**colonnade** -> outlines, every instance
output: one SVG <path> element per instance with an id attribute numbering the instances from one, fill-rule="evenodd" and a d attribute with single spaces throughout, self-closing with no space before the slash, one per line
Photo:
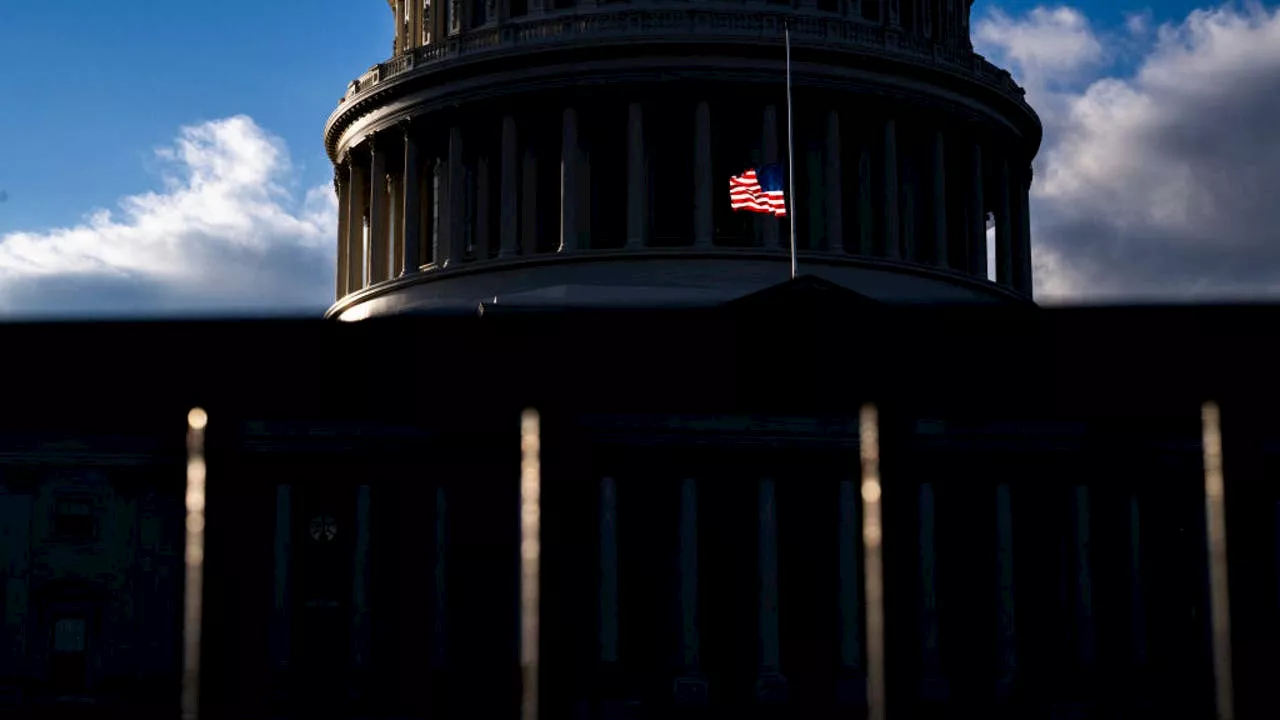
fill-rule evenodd
<path id="1" fill-rule="evenodd" d="M 835 108 L 804 114 L 814 153 L 796 145 L 797 198 L 788 197 L 789 218 L 760 217 L 751 229 L 728 219 L 727 180 L 753 162 L 785 162 L 785 130 L 777 104 L 738 112 L 735 107 L 704 100 L 693 103 L 686 121 L 678 119 L 670 103 L 630 102 L 611 113 L 595 109 L 587 122 L 578 108 L 566 105 L 545 113 L 506 114 L 496 123 L 483 116 L 424 116 L 366 136 L 345 151 L 334 173 L 339 203 L 337 297 L 404 275 L 491 260 L 606 249 L 642 250 L 657 247 L 785 249 L 791 221 L 796 222 L 801 252 L 893 259 L 991 280 L 1025 295 L 1031 294 L 1029 198 L 1030 162 L 1013 141 L 971 130 L 923 126 L 911 116 L 884 115 L 874 121 Z M 724 159 L 723 148 L 740 134 L 743 118 L 757 112 L 756 140 L 742 148 L 739 165 Z M 987 218 L 995 220 L 994 275 L 989 278 Z M 657 187 L 668 183 L 693 190 L 686 197 L 663 197 Z M 605 227 L 614 217 L 624 218 L 615 231 Z"/>

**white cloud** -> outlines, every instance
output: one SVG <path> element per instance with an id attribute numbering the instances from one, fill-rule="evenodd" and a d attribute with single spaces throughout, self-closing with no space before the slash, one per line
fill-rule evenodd
<path id="1" fill-rule="evenodd" d="M 1124 76 L 1105 77 L 1094 47 L 1105 44 L 1076 10 L 1036 10 L 1014 19 L 995 14 L 977 25 L 977 36 L 986 39 L 980 49 L 997 61 L 1011 62 L 1046 124 L 1045 142 L 1036 163 L 1036 182 L 1033 188 L 1033 254 L 1039 300 L 1218 299 L 1280 295 L 1280 237 L 1276 230 L 1274 192 L 1280 185 L 1280 148 L 1274 124 L 1280 116 L 1280 12 L 1249 2 L 1193 12 L 1183 21 L 1161 25 L 1143 47 L 1136 69 Z M 1134 33 L 1142 27 L 1130 21 L 1126 29 Z"/>
<path id="2" fill-rule="evenodd" d="M 292 171 L 287 147 L 244 115 L 184 127 L 173 145 L 156 151 L 164 169 L 163 190 L 124 197 L 117 211 L 95 210 L 76 226 L 0 236 L 0 312 L 10 316 L 65 315 L 99 316 L 106 314 L 144 315 L 195 312 L 319 312 L 331 301 L 334 270 L 331 245 L 336 225 L 336 200 L 331 187 L 315 187 L 299 202 L 284 187 Z"/>

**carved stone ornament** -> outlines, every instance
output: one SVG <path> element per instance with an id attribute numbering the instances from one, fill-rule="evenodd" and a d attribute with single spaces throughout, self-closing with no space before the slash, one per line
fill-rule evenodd
<path id="1" fill-rule="evenodd" d="M 309 525 L 309 533 L 312 539 L 318 542 L 328 542 L 334 540 L 338 531 L 336 520 L 332 517 L 327 515 L 321 515 L 312 518 Z"/>

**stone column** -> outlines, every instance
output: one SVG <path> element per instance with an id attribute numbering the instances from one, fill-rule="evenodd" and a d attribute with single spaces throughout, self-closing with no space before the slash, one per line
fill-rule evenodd
<path id="1" fill-rule="evenodd" d="M 274 534 L 274 592 L 270 631 L 270 651 L 273 671 L 279 676 L 287 672 L 290 662 L 291 583 L 292 537 L 291 488 L 290 484 L 279 484 L 276 493 L 276 516 Z"/>
<path id="2" fill-rule="evenodd" d="M 932 196 L 934 245 L 933 262 L 939 267 L 945 268 L 949 267 L 947 199 L 945 171 L 944 138 L 941 130 L 934 132 L 934 137 L 932 158 L 933 162 L 932 175 Z"/>
<path id="3" fill-rule="evenodd" d="M 616 483 L 613 478 L 605 478 L 600 482 L 599 533 L 598 643 L 599 660 L 606 665 L 616 664 L 619 659 L 619 606 L 617 500 Z"/>
<path id="4" fill-rule="evenodd" d="M 840 125 L 840 115 L 837 109 L 828 110 L 826 122 L 826 144 L 824 162 L 825 218 L 828 251 L 841 254 L 845 253 L 844 244 L 843 217 L 842 164 Z"/>
<path id="5" fill-rule="evenodd" d="M 917 263 L 921 258 L 918 234 L 917 219 L 919 205 L 918 201 L 920 186 L 915 154 L 908 154 L 899 164 L 900 188 L 899 202 L 901 211 L 899 231 L 900 243 L 900 258 Z"/>
<path id="6" fill-rule="evenodd" d="M 348 151 L 347 167 L 349 174 L 349 182 L 346 243 L 348 275 L 348 291 L 353 292 L 365 287 L 364 223 L 366 204 L 364 198 L 365 192 L 368 186 L 362 164 Z"/>
<path id="7" fill-rule="evenodd" d="M 358 674 L 370 669 L 371 630 L 369 597 L 370 581 L 369 569 L 370 563 L 371 529 L 371 489 L 369 485 L 359 485 L 356 491 L 356 520 L 352 586 L 353 590 L 352 603 L 353 615 L 352 658 L 353 668 Z"/>
<path id="8" fill-rule="evenodd" d="M 777 524 L 775 482 L 771 479 L 762 479 L 758 486 L 758 571 L 759 575 L 758 626 L 759 667 L 756 690 L 758 701 L 773 704 L 785 702 L 787 694 L 786 682 L 780 672 L 780 649 L 778 591 Z"/>
<path id="9" fill-rule="evenodd" d="M 377 145 L 377 137 L 371 134 L 366 139 L 371 157 L 371 172 L 369 180 L 369 219 L 370 225 L 368 262 L 370 282 L 375 283 L 383 280 L 386 276 L 388 254 L 387 249 L 388 233 L 386 213 L 386 155 Z"/>
<path id="10" fill-rule="evenodd" d="M 686 478 L 681 484 L 681 502 L 679 518 L 678 583 L 680 627 L 679 668 L 674 685 L 675 701 L 677 705 L 699 705 L 705 703 L 707 696 L 706 682 L 701 679 L 699 665 L 698 603 L 698 566 L 697 489 L 696 480 Z"/>
<path id="11" fill-rule="evenodd" d="M 996 489 L 996 567 L 997 589 L 996 697 L 998 705 L 1007 703 L 1012 696 L 1017 667 L 1017 657 L 1014 582 L 1014 559 L 1011 494 L 1009 484 L 999 484 Z"/>
<path id="12" fill-rule="evenodd" d="M 648 220 L 647 213 L 648 179 L 642 104 L 633 101 L 628 108 L 628 146 L 627 237 L 627 249 L 637 249 L 646 245 L 648 240 Z"/>
<path id="13" fill-rule="evenodd" d="M 694 246 L 706 249 L 714 245 L 714 180 L 713 173 L 711 112 L 709 102 L 703 99 L 696 105 L 695 116 L 694 208 Z"/>
<path id="14" fill-rule="evenodd" d="M 519 189 L 518 185 L 519 161 L 517 130 L 515 118 L 508 115 L 503 117 L 501 145 L 500 231 L 501 235 L 499 257 L 506 258 L 516 256 L 519 231 Z"/>
<path id="15" fill-rule="evenodd" d="M 388 279 L 398 276 L 403 268 L 405 259 L 404 244 L 406 228 L 404 210 L 407 203 L 404 191 L 404 176 L 399 167 L 389 175 L 389 195 L 388 212 L 394 215 L 391 225 L 391 237 L 390 258 L 387 275 Z"/>
<path id="16" fill-rule="evenodd" d="M 969 266 L 970 274 L 984 279 L 988 277 L 987 235 L 986 230 L 986 207 L 983 189 L 985 178 L 982 147 L 979 143 L 973 143 L 972 151 L 970 186 L 968 190 L 968 223 L 967 234 Z"/>
<path id="17" fill-rule="evenodd" d="M 431 196 L 432 205 L 430 226 L 432 254 L 432 264 L 438 269 L 442 267 L 448 256 L 448 222 L 442 215 L 447 209 L 447 179 L 445 175 L 446 166 L 443 161 L 436 159 L 430 163 L 430 171 L 432 187 Z"/>
<path id="18" fill-rule="evenodd" d="M 403 203 L 402 210 L 404 241 L 403 263 L 399 273 L 404 274 L 416 273 L 422 264 L 421 238 L 420 234 L 422 222 L 421 215 L 421 193 L 420 180 L 421 166 L 417 141 L 413 127 L 407 122 L 402 124 L 405 153 L 403 181 Z"/>
<path id="19" fill-rule="evenodd" d="M 838 546 L 838 597 L 841 669 L 837 689 L 837 699 L 842 706 L 853 708 L 865 708 L 867 700 L 865 667 L 863 663 L 862 618 L 859 582 L 861 578 L 859 537 L 861 532 L 859 520 L 858 489 L 853 481 L 845 480 L 839 484 L 837 540 Z"/>
<path id="20" fill-rule="evenodd" d="M 996 189 L 998 201 L 996 216 L 996 255 L 997 283 L 1013 288 L 1015 267 L 1013 253 L 1014 242 L 1013 229 L 1010 168 L 1007 158 L 1001 158 L 999 168 L 998 185 Z"/>
<path id="21" fill-rule="evenodd" d="M 442 485 L 436 487 L 434 515 L 434 547 L 432 592 L 430 605 L 432 628 L 430 654 L 429 660 L 431 668 L 435 670 L 444 669 L 447 661 L 447 620 L 446 563 L 448 551 L 447 500 L 446 489 Z"/>
<path id="22" fill-rule="evenodd" d="M 398 54 L 405 51 L 407 47 L 407 39 L 405 35 L 404 19 L 405 17 L 405 0 L 396 0 L 394 9 L 395 17 L 395 53 Z"/>
<path id="23" fill-rule="evenodd" d="M 859 254 L 866 258 L 874 253 L 873 180 L 872 160 L 870 149 L 863 140 L 859 146 L 858 159 L 858 221 L 859 227 L 858 250 Z"/>
<path id="24" fill-rule="evenodd" d="M 538 186 L 537 157 L 532 143 L 526 143 L 522 166 L 521 223 L 521 255 L 532 256 L 538 252 L 539 228 L 537 198 Z"/>
<path id="25" fill-rule="evenodd" d="M 477 258 L 486 259 L 496 255 L 497 248 L 493 247 L 494 239 L 490 221 L 491 212 L 490 175 L 490 163 L 488 155 L 483 155 L 478 158 L 475 178 L 476 186 L 476 195 L 475 242 Z"/>
<path id="26" fill-rule="evenodd" d="M 463 128 L 455 124 L 450 128 L 447 166 L 448 170 L 447 211 L 449 219 L 448 240 L 448 257 L 445 262 L 445 267 L 455 267 L 463 261 L 466 249 L 467 210 L 465 182 L 467 178 L 463 142 Z"/>
<path id="27" fill-rule="evenodd" d="M 565 108 L 562 115 L 561 174 L 560 200 L 561 220 L 559 252 L 576 252 L 580 246 L 579 209 L 579 185 L 580 155 L 577 114 L 573 108 Z"/>
<path id="28" fill-rule="evenodd" d="M 1018 192 L 1020 203 L 1019 219 L 1021 224 L 1018 242 L 1019 248 L 1019 262 L 1017 270 L 1018 289 L 1030 296 L 1033 291 L 1033 269 L 1032 260 L 1030 208 L 1029 198 L 1032 180 L 1032 169 L 1029 165 L 1024 171 L 1023 180 L 1019 185 Z"/>
<path id="29" fill-rule="evenodd" d="M 884 190 L 883 228 L 885 256 L 896 259 L 902 257 L 899 238 L 898 171 L 896 125 L 895 120 L 889 117 L 884 124 L 884 151 L 883 184 Z"/>
<path id="30" fill-rule="evenodd" d="M 919 596 L 918 614 L 922 673 L 920 689 L 921 700 L 929 704 L 946 703 L 948 695 L 940 647 L 936 588 L 937 584 L 936 552 L 935 496 L 933 483 L 923 483 L 919 488 L 918 505 Z"/>
<path id="31" fill-rule="evenodd" d="M 769 103 L 764 109 L 762 123 L 762 144 L 763 160 L 765 164 L 777 164 L 779 156 L 777 106 Z M 763 226 L 764 248 L 769 249 L 782 249 L 782 242 L 781 224 L 778 219 L 771 217 L 766 217 Z M 790 197 L 790 192 L 785 192 L 788 217 L 793 217 L 798 211 L 795 206 L 795 198 Z"/>
<path id="32" fill-rule="evenodd" d="M 334 170 L 334 184 L 338 207 L 337 241 L 335 265 L 336 273 L 336 298 L 340 300 L 348 293 L 348 284 L 350 272 L 348 265 L 349 259 L 347 250 L 348 240 L 347 236 L 349 205 L 350 201 L 348 195 L 350 186 L 348 180 L 349 171 L 339 163 Z"/>

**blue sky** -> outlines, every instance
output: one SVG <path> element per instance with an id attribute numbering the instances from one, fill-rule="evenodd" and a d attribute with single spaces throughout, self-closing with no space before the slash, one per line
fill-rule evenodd
<path id="1" fill-rule="evenodd" d="M 0 317 L 290 308 L 314 312 L 332 300 L 332 199 L 325 196 L 332 172 L 321 145 L 321 127 L 350 79 L 390 54 L 392 16 L 384 0 L 220 0 L 213 2 L 63 0 L 0 3 L 0 67 L 8 68 L 0 133 L 8 141 L 0 168 L 0 220 Z M 1099 0 L 1048 4 L 1023 0 L 979 0 L 974 9 L 974 36 L 979 51 L 1013 71 L 1046 123 L 1046 142 L 1036 166 L 1040 182 L 1033 199 L 1037 284 L 1044 297 L 1186 296 L 1188 288 L 1208 294 L 1271 293 L 1280 287 L 1280 253 L 1227 260 L 1213 234 L 1253 212 L 1259 226 L 1272 216 L 1270 194 L 1240 208 L 1232 171 L 1212 166 L 1219 158 L 1238 157 L 1253 168 L 1252 185 L 1280 187 L 1280 159 L 1257 147 L 1280 147 L 1271 130 L 1273 87 L 1255 79 L 1280 75 L 1280 17 L 1275 3 Z M 1231 225 L 1238 251 L 1276 245 L 1274 231 Z M 1170 67 L 1202 80 L 1197 94 L 1164 81 Z M 1179 225 L 1157 211 L 1168 203 L 1204 211 Z M 1203 142 L 1175 144 L 1203 129 L 1214 154 L 1202 152 Z M 1188 172 L 1200 186 L 1168 185 Z M 1153 209 L 1107 223 L 1135 206 Z M 1117 159 L 1152 146 L 1161 152 Z M 1128 23 L 1135 14 L 1149 18 L 1143 26 Z M 1213 215 L 1231 204 L 1230 218 Z M 1095 149 L 1112 148 L 1100 161 Z"/>

